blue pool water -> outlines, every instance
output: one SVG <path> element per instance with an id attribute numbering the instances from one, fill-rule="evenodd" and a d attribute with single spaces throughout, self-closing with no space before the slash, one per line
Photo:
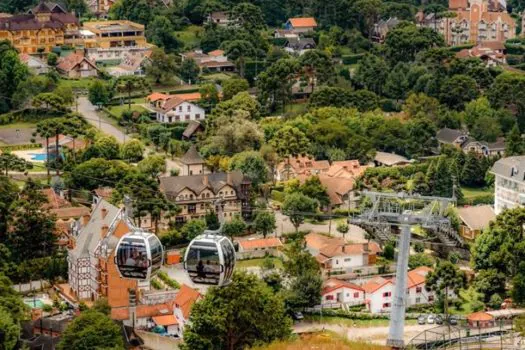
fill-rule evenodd
<path id="1" fill-rule="evenodd" d="M 42 161 L 46 161 L 47 157 L 48 156 L 44 153 L 30 153 L 32 161 L 33 160 Z"/>
<path id="2" fill-rule="evenodd" d="M 25 298 L 24 303 L 32 308 L 42 308 L 44 304 L 41 299 L 26 299 Z"/>

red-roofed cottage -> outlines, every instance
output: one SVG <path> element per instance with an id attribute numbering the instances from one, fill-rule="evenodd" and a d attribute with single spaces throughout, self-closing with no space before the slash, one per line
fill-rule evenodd
<path id="1" fill-rule="evenodd" d="M 349 305 L 359 305 L 365 303 L 365 292 L 363 288 L 355 284 L 340 280 L 336 279 L 329 279 L 323 283 L 323 288 L 321 293 L 322 297 L 322 305 L 329 305 L 335 303 L 341 303 Z"/>
<path id="2" fill-rule="evenodd" d="M 188 286 L 183 284 L 180 289 L 175 299 L 174 304 L 174 314 L 177 320 L 178 324 L 178 335 L 182 338 L 185 325 L 189 322 L 191 310 L 194 304 L 201 298 L 201 294 L 196 290 Z"/>
<path id="3" fill-rule="evenodd" d="M 289 18 L 285 25 L 286 29 L 294 31 L 296 33 L 304 33 L 313 31 L 317 26 L 316 20 L 312 17 L 300 17 L 298 18 Z"/>

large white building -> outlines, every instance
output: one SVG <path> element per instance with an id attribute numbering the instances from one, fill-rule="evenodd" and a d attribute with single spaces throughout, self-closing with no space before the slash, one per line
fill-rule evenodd
<path id="1" fill-rule="evenodd" d="M 501 159 L 495 163 L 491 171 L 495 176 L 495 213 L 498 214 L 507 208 L 513 208 L 523 206 L 525 203 L 525 156 L 515 156 Z"/>
<path id="2" fill-rule="evenodd" d="M 205 110 L 197 105 L 178 97 L 173 96 L 161 104 L 160 108 L 156 108 L 157 121 L 164 123 L 173 123 L 195 121 L 201 121 L 205 119 Z"/>

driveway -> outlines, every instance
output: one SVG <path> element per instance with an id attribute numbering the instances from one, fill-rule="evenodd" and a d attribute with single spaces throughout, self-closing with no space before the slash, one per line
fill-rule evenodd
<path id="1" fill-rule="evenodd" d="M 78 97 L 78 111 L 87 121 L 89 123 L 94 126 L 100 130 L 104 133 L 115 137 L 120 144 L 126 141 L 126 134 L 112 124 L 110 119 L 97 112 L 97 107 L 92 104 L 86 97 Z"/>
<path id="2" fill-rule="evenodd" d="M 329 223 L 311 224 L 313 223 L 303 223 L 299 228 L 300 231 L 316 232 L 321 233 L 328 233 L 334 237 L 342 237 L 342 234 L 337 231 L 336 228 L 337 224 L 335 220 L 332 220 L 331 229 Z M 280 236 L 284 233 L 295 232 L 295 228 L 292 224 L 287 216 L 278 211 L 275 212 L 276 222 L 276 227 L 277 235 Z M 364 230 L 359 227 L 353 225 L 349 225 L 349 232 L 345 234 L 345 239 L 350 242 L 357 243 L 363 243 L 367 242 L 364 235 Z"/>

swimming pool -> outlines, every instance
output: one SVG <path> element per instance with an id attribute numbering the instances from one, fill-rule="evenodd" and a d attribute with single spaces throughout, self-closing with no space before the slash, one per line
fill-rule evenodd
<path id="1" fill-rule="evenodd" d="M 32 308 L 42 308 L 44 304 L 42 300 L 37 298 L 36 299 L 32 299 L 33 298 L 29 299 L 24 299 L 24 303 Z"/>
<path id="2" fill-rule="evenodd" d="M 46 161 L 47 157 L 46 153 L 31 153 L 31 160 L 42 161 Z"/>

